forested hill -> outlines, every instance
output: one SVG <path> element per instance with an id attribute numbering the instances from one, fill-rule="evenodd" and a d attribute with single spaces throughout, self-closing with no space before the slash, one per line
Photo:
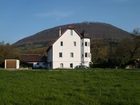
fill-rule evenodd
<path id="1" fill-rule="evenodd" d="M 45 30 L 37 33 L 33 35 L 20 40 L 13 44 L 15 45 L 15 46 L 24 48 L 28 47 L 28 49 L 33 48 L 38 48 L 45 47 L 49 46 L 50 43 L 58 38 L 59 34 L 58 35 L 59 31 L 60 26 L 62 30 L 63 31 L 70 26 L 73 26 L 75 30 L 79 32 L 80 33 L 82 33 L 84 31 L 86 33 L 86 37 L 90 37 L 92 39 L 97 39 L 114 40 L 118 40 L 116 41 L 126 38 L 131 37 L 131 34 L 119 28 L 109 24 L 96 22 L 95 23 L 93 22 L 82 22 L 84 23 L 79 23 L 63 25 L 48 29 Z"/>

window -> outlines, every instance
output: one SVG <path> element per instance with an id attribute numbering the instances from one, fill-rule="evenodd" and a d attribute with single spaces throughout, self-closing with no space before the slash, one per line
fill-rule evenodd
<path id="1" fill-rule="evenodd" d="M 73 68 L 73 63 L 70 63 L 70 68 Z"/>
<path id="2" fill-rule="evenodd" d="M 74 46 L 76 46 L 76 41 L 74 41 Z"/>
<path id="3" fill-rule="evenodd" d="M 60 63 L 60 68 L 63 68 L 63 63 Z"/>
<path id="4" fill-rule="evenodd" d="M 59 51 L 59 57 L 62 57 L 63 56 L 61 51 L 60 53 Z"/>
<path id="5" fill-rule="evenodd" d="M 87 44 L 89 43 L 85 42 L 85 46 L 89 45 Z"/>
<path id="6" fill-rule="evenodd" d="M 72 31 L 71 29 L 70 34 L 73 35 L 73 30 Z"/>
<path id="7" fill-rule="evenodd" d="M 85 53 L 85 57 L 88 57 L 88 55 L 89 54 Z"/>
<path id="8" fill-rule="evenodd" d="M 70 54 L 70 57 L 74 58 L 72 57 L 74 57 L 74 53 L 72 51 Z"/>
<path id="9" fill-rule="evenodd" d="M 63 41 L 61 41 L 60 44 L 60 46 L 63 46 Z"/>

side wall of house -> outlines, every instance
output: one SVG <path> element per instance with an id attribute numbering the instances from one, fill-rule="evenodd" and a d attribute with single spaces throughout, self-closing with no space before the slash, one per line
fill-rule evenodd
<path id="1" fill-rule="evenodd" d="M 74 68 L 76 66 L 81 64 L 81 39 L 79 35 L 73 30 L 72 29 L 68 29 L 53 45 L 53 69 L 58 68 Z"/>

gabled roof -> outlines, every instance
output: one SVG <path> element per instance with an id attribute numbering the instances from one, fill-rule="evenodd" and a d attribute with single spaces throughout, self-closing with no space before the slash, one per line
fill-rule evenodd
<path id="1" fill-rule="evenodd" d="M 67 26 L 69 27 L 65 29 L 61 29 L 62 32 L 60 37 L 58 34 L 59 37 L 55 40 L 51 42 L 53 43 L 51 43 L 46 51 L 48 52 L 52 47 L 52 46 L 64 33 L 69 29 L 70 29 L 74 30 L 77 34 L 77 36 L 78 34 L 81 39 L 82 37 L 83 39 L 84 35 L 81 35 L 78 31 L 74 29 L 74 26 Z"/>

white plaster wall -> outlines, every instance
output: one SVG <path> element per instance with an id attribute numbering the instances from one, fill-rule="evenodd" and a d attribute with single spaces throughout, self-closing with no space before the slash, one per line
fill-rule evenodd
<path id="1" fill-rule="evenodd" d="M 53 69 L 58 68 L 60 68 L 60 63 L 63 63 L 63 67 L 66 68 L 70 68 L 70 63 L 73 63 L 73 69 L 77 64 L 78 66 L 81 62 L 81 39 L 79 35 L 73 30 L 73 35 L 71 35 L 71 31 L 69 28 L 53 45 Z M 59 52 L 62 52 L 63 53 L 63 57 L 61 57 L 63 58 L 59 57 Z M 72 52 L 74 53 L 74 57 L 72 57 L 74 58 L 70 57 L 70 53 Z M 60 42 L 63 41 L 63 46 L 60 46 Z M 74 46 L 74 41 L 76 42 L 76 46 Z"/>
<path id="2" fill-rule="evenodd" d="M 90 39 L 88 38 L 84 38 L 83 40 L 82 38 L 81 45 L 81 52 L 83 55 L 83 57 L 81 58 L 83 62 L 83 65 L 85 65 L 89 67 L 89 63 L 91 62 L 91 58 L 90 47 Z M 88 57 L 85 57 L 85 53 L 88 53 Z M 87 42 L 87 46 L 85 46 L 85 42 Z M 83 42 L 83 46 L 82 44 Z"/>

